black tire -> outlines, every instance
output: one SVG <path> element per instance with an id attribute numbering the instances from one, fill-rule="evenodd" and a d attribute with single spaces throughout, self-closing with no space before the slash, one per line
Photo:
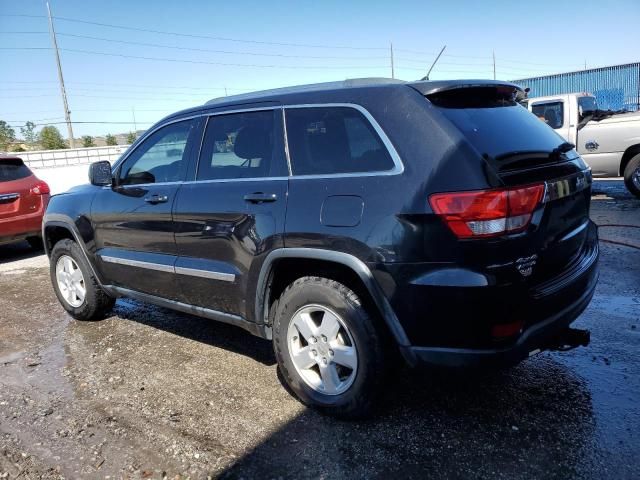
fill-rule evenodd
<path id="1" fill-rule="evenodd" d="M 626 166 L 624 172 L 624 178 L 625 184 L 628 190 L 634 195 L 640 199 L 640 154 L 633 156 Z M 635 183 L 633 178 L 637 175 Z"/>
<path id="2" fill-rule="evenodd" d="M 26 239 L 30 246 L 33 250 L 39 251 L 43 250 L 44 246 L 42 238 L 38 236 L 32 236 L 34 237 L 29 237 Z"/>
<path id="3" fill-rule="evenodd" d="M 55 244 L 52 250 L 50 260 L 50 275 L 54 290 L 59 301 L 63 307 L 71 316 L 77 320 L 85 321 L 102 320 L 113 307 L 115 303 L 115 299 L 107 294 L 99 285 L 79 246 L 73 241 L 68 239 L 64 239 Z M 84 301 L 77 307 L 72 306 L 64 297 L 59 288 L 56 276 L 56 266 L 59 259 L 64 255 L 68 256 L 73 259 L 80 270 L 84 279 L 85 295 Z"/>
<path id="4" fill-rule="evenodd" d="M 383 329 L 365 309 L 359 297 L 350 289 L 341 283 L 327 278 L 306 276 L 298 279 L 287 287 L 274 305 L 273 324 L 273 340 L 275 353 L 280 371 L 289 388 L 302 403 L 335 417 L 346 419 L 364 418 L 371 414 L 382 387 L 385 382 L 388 351 L 383 340 Z M 336 395 L 326 395 L 310 387 L 296 369 L 291 358 L 290 345 L 287 339 L 287 332 L 296 312 L 307 305 L 318 305 L 329 309 L 337 314 L 353 339 L 357 354 L 357 367 L 353 381 L 346 391 Z"/>

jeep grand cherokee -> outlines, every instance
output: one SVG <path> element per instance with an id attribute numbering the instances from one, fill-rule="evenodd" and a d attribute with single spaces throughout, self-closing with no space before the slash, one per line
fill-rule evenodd
<path id="1" fill-rule="evenodd" d="M 397 350 L 407 363 L 463 366 L 517 362 L 545 348 L 588 343 L 568 326 L 591 301 L 597 278 L 598 245 L 596 227 L 589 219 L 591 174 L 575 149 L 515 101 L 521 91 L 517 85 L 493 81 L 433 81 L 407 82 L 365 79 L 284 89 L 227 97 L 168 116 L 150 129 L 112 166 L 105 161 L 91 165 L 90 184 L 52 198 L 42 226 L 54 289 L 63 307 L 78 320 L 102 319 L 120 295 L 235 325 L 273 342 L 278 364 L 288 385 L 302 402 L 337 416 L 356 417 L 368 413 L 385 384 L 385 374 Z"/>

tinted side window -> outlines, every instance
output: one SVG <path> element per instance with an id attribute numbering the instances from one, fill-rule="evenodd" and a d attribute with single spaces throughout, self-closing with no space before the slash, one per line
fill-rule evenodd
<path id="1" fill-rule="evenodd" d="M 553 129 L 561 128 L 563 125 L 564 114 L 563 107 L 563 102 L 548 102 L 546 103 L 532 104 L 532 112 L 541 120 L 548 124 Z"/>
<path id="2" fill-rule="evenodd" d="M 274 154 L 274 114 L 273 110 L 268 110 L 215 116 L 209 117 L 196 180 L 207 180 L 249 178 L 258 178 L 278 175 L 278 164 L 282 157 Z"/>
<path id="3" fill-rule="evenodd" d="M 182 181 L 184 177 L 188 161 L 185 154 L 188 140 L 191 133 L 195 130 L 193 120 L 189 120 L 171 124 L 159 129 L 141 143 L 120 167 L 119 183 L 126 185 Z"/>
<path id="4" fill-rule="evenodd" d="M 371 124 L 357 109 L 346 107 L 314 107 L 312 108 L 291 108 L 286 110 L 287 137 L 292 166 L 292 174 L 297 175 L 314 175 L 387 171 L 394 168 L 394 163 L 388 151 Z"/>
<path id="5" fill-rule="evenodd" d="M 13 181 L 29 177 L 32 173 L 28 167 L 18 160 L 4 160 L 0 159 L 0 182 L 4 182 Z"/>

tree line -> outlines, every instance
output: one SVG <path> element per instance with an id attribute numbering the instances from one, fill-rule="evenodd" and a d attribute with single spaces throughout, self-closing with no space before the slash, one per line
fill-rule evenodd
<path id="1" fill-rule="evenodd" d="M 38 149 L 49 150 L 64 149 L 69 148 L 68 142 L 63 137 L 59 130 L 54 126 L 50 125 L 44 126 L 38 133 L 36 130 L 37 125 L 33 122 L 29 121 L 22 127 L 20 127 L 20 133 L 22 141 L 25 147 L 15 143 L 19 140 L 16 135 L 15 129 L 5 121 L 0 120 L 0 151 L 9 151 L 18 152 Z M 81 136 L 81 143 L 82 147 L 92 147 L 96 146 L 94 137 L 89 135 Z M 117 141 L 115 135 L 108 134 L 104 137 L 106 145 L 110 146 L 117 145 Z M 135 132 L 128 132 L 126 139 L 128 144 L 133 143 L 137 137 Z"/>

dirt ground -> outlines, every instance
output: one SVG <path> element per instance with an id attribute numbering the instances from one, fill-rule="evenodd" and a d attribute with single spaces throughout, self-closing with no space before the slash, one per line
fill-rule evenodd
<path id="1" fill-rule="evenodd" d="M 50 283 L 46 256 L 32 253 L 26 244 L 0 247 L 0 478 L 293 478 L 640 478 L 640 229 L 640 201 L 630 196 L 619 181 L 596 182 L 591 216 L 601 227 L 601 275 L 595 298 L 575 326 L 592 330 L 592 345 L 565 353 L 543 353 L 508 371 L 471 374 L 401 369 L 394 374 L 377 417 L 363 422 L 340 422 L 308 410 L 290 396 L 280 383 L 270 343 L 253 337 L 240 329 L 128 300 L 119 300 L 111 317 L 95 324 L 71 321 L 56 300 Z"/>

